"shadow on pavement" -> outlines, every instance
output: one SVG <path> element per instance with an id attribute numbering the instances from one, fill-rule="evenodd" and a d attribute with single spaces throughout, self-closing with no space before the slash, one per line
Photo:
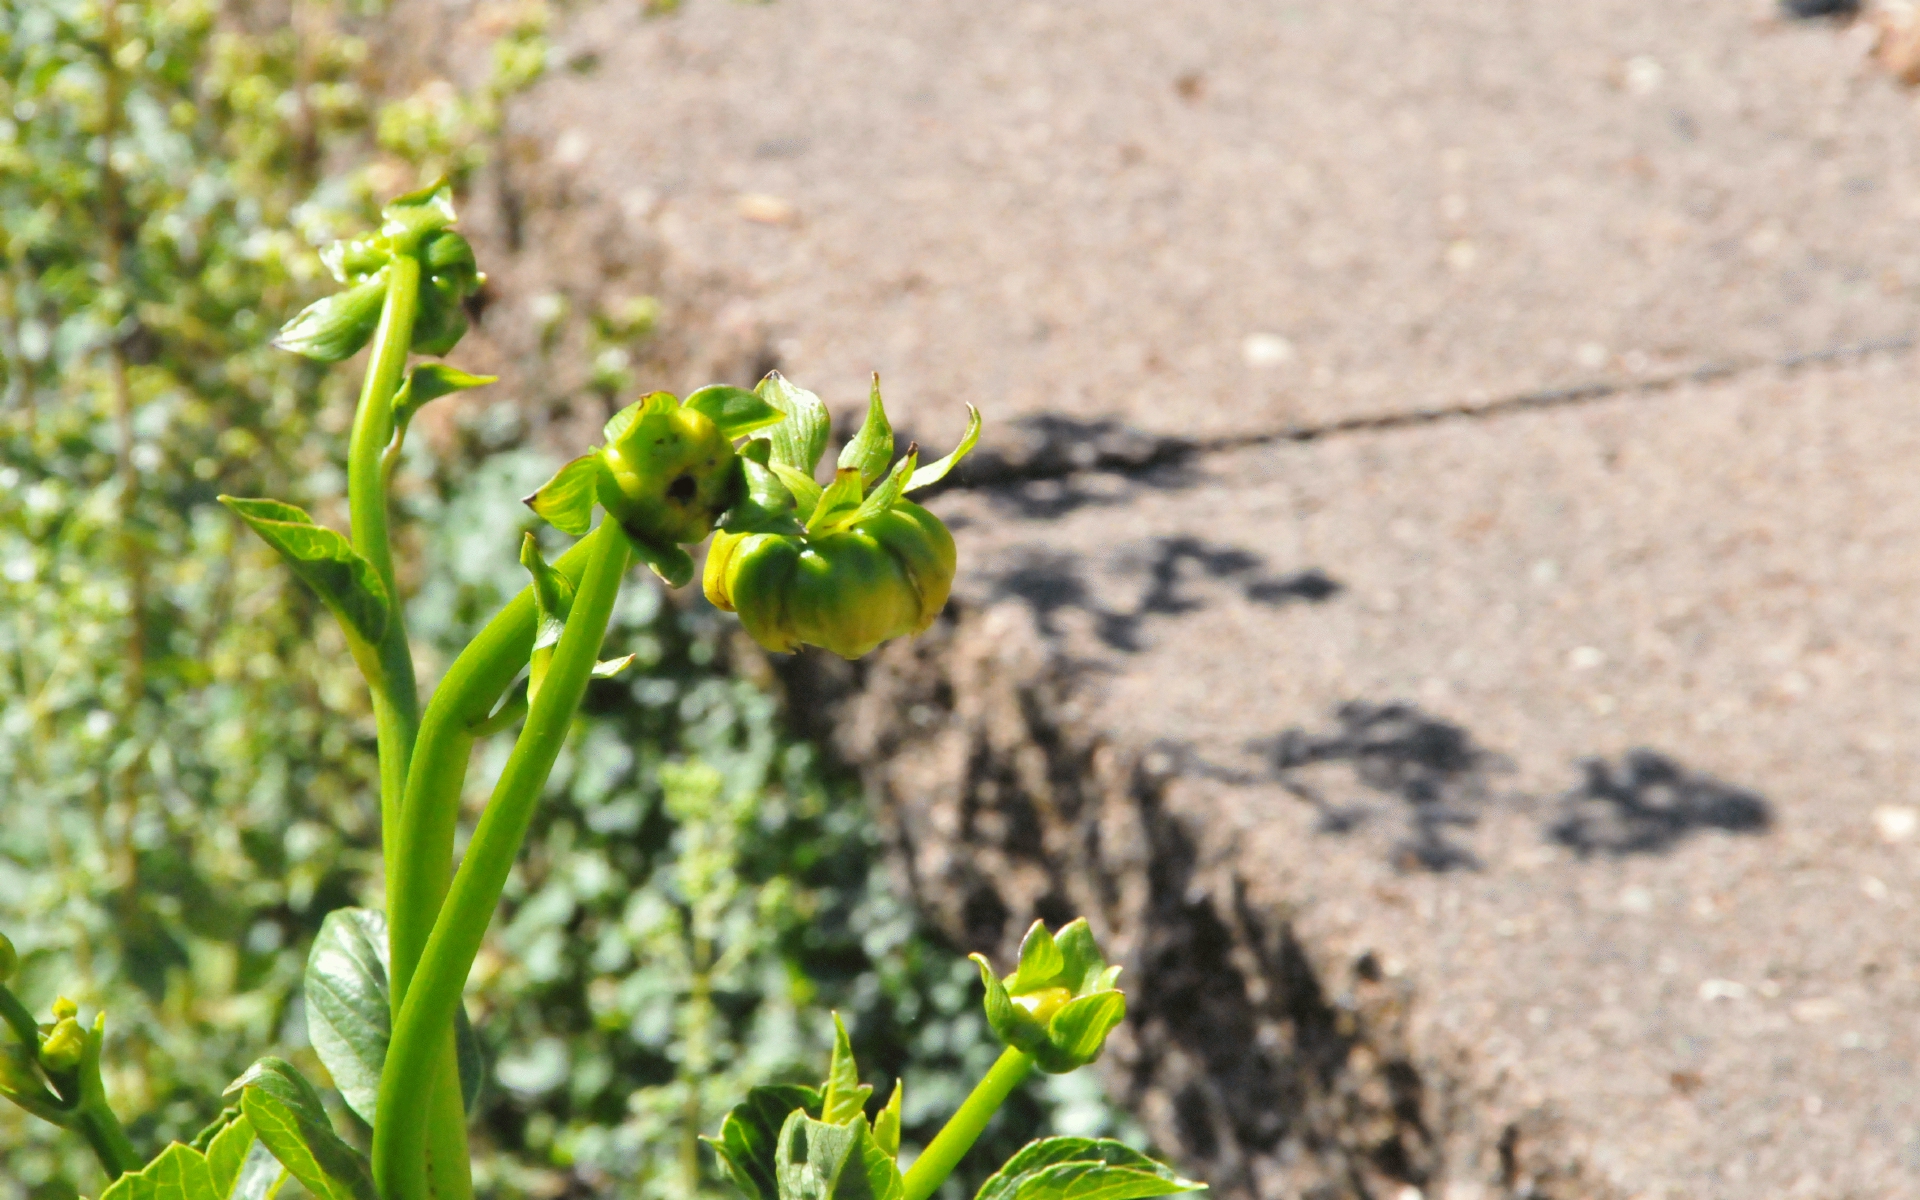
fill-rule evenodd
<path id="1" fill-rule="evenodd" d="M 1119 557 L 1130 570 L 1144 576 L 1145 586 L 1130 607 L 1110 607 L 1095 596 L 1078 555 L 1049 549 L 1031 549 L 1017 556 L 1014 566 L 992 584 L 995 598 L 1018 598 L 1034 610 L 1037 628 L 1051 638 L 1062 634 L 1057 618 L 1066 609 L 1091 614 L 1097 638 L 1114 650 L 1135 654 L 1146 648 L 1142 632 L 1149 618 L 1187 614 L 1205 607 L 1208 602 L 1195 585 L 1211 580 L 1227 581 L 1252 602 L 1275 607 L 1293 602 L 1322 603 L 1338 595 L 1344 586 L 1318 567 L 1279 576 L 1263 572 L 1264 560 L 1249 551 L 1184 535 L 1162 538 L 1122 551 Z"/>

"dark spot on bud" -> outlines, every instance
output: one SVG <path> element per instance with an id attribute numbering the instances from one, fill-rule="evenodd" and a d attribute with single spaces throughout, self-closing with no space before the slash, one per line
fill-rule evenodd
<path id="1" fill-rule="evenodd" d="M 691 475 L 683 474 L 674 479 L 667 489 L 667 496 L 676 502 L 684 504 L 694 499 L 698 491 L 698 483 Z"/>

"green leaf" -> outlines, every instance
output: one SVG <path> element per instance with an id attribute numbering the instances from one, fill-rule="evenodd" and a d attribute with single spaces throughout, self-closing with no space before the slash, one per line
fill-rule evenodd
<path id="1" fill-rule="evenodd" d="M 783 421 L 784 414 L 753 392 L 724 385 L 712 385 L 693 392 L 683 401 L 684 407 L 700 412 L 714 422 L 724 437 L 732 440 Z"/>
<path id="2" fill-rule="evenodd" d="M 1029 1143 L 981 1187 L 974 1200 L 1135 1200 L 1199 1190 L 1207 1186 L 1181 1178 L 1168 1167 L 1117 1141 L 1058 1136 Z"/>
<path id="3" fill-rule="evenodd" d="M 778 1200 L 779 1192 L 776 1177 L 776 1151 L 779 1134 L 791 1114 L 798 1112 L 814 1116 L 822 1111 L 822 1096 L 816 1089 L 798 1085 L 772 1085 L 751 1088 L 743 1102 L 735 1106 L 723 1121 L 718 1138 L 702 1138 L 714 1149 L 728 1178 L 752 1200 Z"/>
<path id="4" fill-rule="evenodd" d="M 249 1122 L 243 1116 L 225 1127 L 212 1141 L 205 1153 L 216 1194 L 224 1198 L 230 1194 L 255 1141 L 254 1133 Z"/>
<path id="5" fill-rule="evenodd" d="M 635 661 L 637 655 L 631 654 L 612 660 L 605 660 L 597 662 L 591 671 L 591 677 L 595 679 L 606 679 L 615 677 Z"/>
<path id="6" fill-rule="evenodd" d="M 837 465 L 841 468 L 858 468 L 864 483 L 870 484 L 886 472 L 892 458 L 893 434 L 882 402 L 878 373 L 872 377 L 868 415 L 861 428 L 842 450 Z"/>
<path id="7" fill-rule="evenodd" d="M 383 270 L 363 282 L 312 303 L 285 324 L 272 343 L 279 348 L 322 363 L 335 363 L 354 356 L 370 340 L 377 326 L 387 290 L 386 274 Z"/>
<path id="8" fill-rule="evenodd" d="M 760 397 L 783 414 L 785 419 L 771 428 L 774 462 L 810 476 L 826 448 L 830 435 L 830 417 L 825 406 L 814 393 L 795 387 L 776 371 L 768 373 L 755 390 Z"/>
<path id="9" fill-rule="evenodd" d="M 1052 935 L 1047 929 L 1043 920 L 1036 920 L 1023 938 L 1020 948 L 1018 968 L 1008 982 L 1009 991 L 1020 995 L 1042 987 L 1054 985 L 1065 966 L 1065 959 Z"/>
<path id="10" fill-rule="evenodd" d="M 268 1057 L 259 1061 L 228 1090 L 240 1089 L 242 1109 L 258 1136 L 284 1168 L 319 1200 L 378 1200 L 365 1159 L 335 1133 L 316 1092 L 288 1063 Z"/>
<path id="11" fill-rule="evenodd" d="M 536 633 L 532 648 L 535 653 L 558 645 L 572 601 L 574 589 L 571 583 L 544 560 L 534 535 L 530 532 L 524 535 L 519 561 L 530 572 L 537 614 Z"/>
<path id="12" fill-rule="evenodd" d="M 791 1114 L 780 1132 L 776 1153 L 776 1176 L 779 1200 L 899 1200 L 903 1193 L 903 1180 L 892 1158 L 881 1150 L 864 1119 L 856 1117 L 838 1125 L 812 1119 L 804 1111 Z"/>
<path id="13" fill-rule="evenodd" d="M 470 374 L 439 363 L 427 363 L 414 367 L 392 401 L 393 417 L 396 427 L 404 427 L 425 404 L 443 396 L 497 382 L 497 376 L 482 376 Z"/>
<path id="14" fill-rule="evenodd" d="M 289 1176 L 269 1148 L 256 1137 L 252 1140 L 245 1160 L 236 1179 L 227 1195 L 227 1200 L 272 1200 L 281 1190 Z"/>
<path id="15" fill-rule="evenodd" d="M 897 1080 L 887 1103 L 873 1123 L 874 1140 L 884 1153 L 897 1159 L 900 1145 L 904 1080 Z"/>
<path id="16" fill-rule="evenodd" d="M 977 409 L 969 405 L 969 424 L 960 444 L 948 455 L 915 471 L 905 490 L 911 492 L 931 485 L 940 481 L 970 453 L 979 440 L 983 423 Z"/>
<path id="17" fill-rule="evenodd" d="M 576 537 L 585 535 L 591 527 L 591 517 L 596 498 L 601 467 L 598 452 L 590 452 L 569 462 L 534 493 L 524 498 L 524 503 L 543 519 L 562 531 Z"/>
<path id="18" fill-rule="evenodd" d="M 808 532 L 827 532 L 843 523 L 842 518 L 850 517 L 860 506 L 863 489 L 861 472 L 856 468 L 841 468 L 836 471 L 834 482 L 823 491 L 806 525 Z"/>
<path id="19" fill-rule="evenodd" d="M 141 1170 L 122 1175 L 102 1194 L 100 1200 L 227 1200 L 226 1194 L 217 1190 L 207 1158 L 187 1145 L 176 1142 L 171 1144 Z"/>
<path id="20" fill-rule="evenodd" d="M 343 535 L 314 523 L 305 510 L 275 501 L 262 499 L 242 499 L 222 495 L 219 499 L 280 553 L 296 575 L 309 584 L 347 630 L 369 644 L 377 644 L 384 634 L 390 612 L 387 588 L 371 564 L 355 550 Z"/>
<path id="21" fill-rule="evenodd" d="M 1081 997 L 1062 1006 L 1047 1023 L 1047 1050 L 1035 1056 L 1041 1070 L 1056 1074 L 1067 1072 L 1092 1062 L 1100 1053 L 1107 1035 L 1125 1017 L 1126 1003 L 1124 992 L 1108 990 Z"/>
<path id="22" fill-rule="evenodd" d="M 390 1035 L 390 997 L 386 966 L 386 925 L 383 915 L 366 909 L 339 909 L 327 915 L 311 949 L 305 975 L 306 1016 L 310 1041 L 350 1110 L 371 1123 L 377 1100 L 381 1071 Z"/>
<path id="23" fill-rule="evenodd" d="M 833 1016 L 835 1033 L 828 1078 L 823 1088 L 823 1108 L 820 1120 L 836 1125 L 864 1114 L 865 1103 L 872 1093 L 871 1085 L 861 1085 L 847 1032 L 837 1011 Z"/>
<path id="24" fill-rule="evenodd" d="M 381 1073 L 392 1034 L 387 921 L 382 911 L 360 908 L 342 908 L 327 914 L 310 953 L 304 980 L 309 1039 L 351 1111 L 371 1124 L 376 1107 Z M 477 1102 L 484 1074 L 478 1041 L 462 1007 L 456 1014 L 456 1041 L 463 1100 L 469 1114 Z"/>

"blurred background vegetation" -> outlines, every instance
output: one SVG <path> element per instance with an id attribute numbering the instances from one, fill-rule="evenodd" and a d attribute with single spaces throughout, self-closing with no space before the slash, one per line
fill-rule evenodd
<path id="1" fill-rule="evenodd" d="M 109 1011 L 109 1088 L 144 1150 L 190 1135 L 216 1111 L 218 1090 L 259 1054 L 277 1049 L 323 1079 L 306 1043 L 298 984 L 309 939 L 333 907 L 380 902 L 372 724 L 357 677 L 320 606 L 212 501 L 219 492 L 277 497 L 344 524 L 342 460 L 356 371 L 324 372 L 266 345 L 277 325 L 323 288 L 317 247 L 368 224 L 382 193 L 445 173 L 461 182 L 491 153 L 503 102 L 546 69 L 546 8 L 523 4 L 503 26 L 484 85 L 382 94 L 367 63 L 381 14 L 368 2 L 0 0 L 0 844 L 0 924 L 23 952 L 22 994 L 43 1011 L 58 993 Z M 609 638 L 609 654 L 638 653 L 640 669 L 594 686 L 469 989 L 469 1006 L 494 1061 L 477 1128 L 477 1170 L 484 1195 L 680 1197 L 726 1194 L 695 1139 L 754 1081 L 819 1077 L 829 1008 L 845 1013 L 870 1078 L 906 1075 L 909 1140 L 924 1140 L 994 1055 L 971 965 L 925 931 L 887 885 L 872 820 L 855 785 L 784 728 L 777 698 L 730 662 L 729 619 L 635 576 Z M 526 494 L 557 462 L 510 401 L 466 408 L 453 453 L 412 438 L 401 493 L 420 660 L 434 670 L 523 582 L 514 554 Z M 97 1194 L 101 1177 L 79 1146 L 7 1108 L 0 1111 L 0 1200 Z M 999 1151 L 1035 1130 L 1114 1133 L 1116 1122 L 1088 1072 L 1042 1084 L 1002 1113 Z M 507 746 L 485 745 L 471 785 L 478 804 Z M 587 387 L 608 393 L 637 381 L 596 368 Z"/>

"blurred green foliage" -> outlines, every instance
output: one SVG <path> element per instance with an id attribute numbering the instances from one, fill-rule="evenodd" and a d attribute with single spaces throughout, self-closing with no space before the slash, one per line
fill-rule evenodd
<path id="1" fill-rule="evenodd" d="M 218 492 L 277 495 L 339 526 L 350 371 L 326 375 L 265 342 L 321 285 L 315 246 L 364 226 L 374 206 L 368 168 L 460 176 L 482 163 L 505 97 L 541 72 L 546 8 L 523 6 L 497 43 L 490 82 L 466 94 L 437 81 L 384 105 L 366 87 L 365 5 L 301 0 L 273 12 L 196 0 L 0 0 L 0 707 L 0 924 L 20 947 L 22 995 L 43 1011 L 58 991 L 110 1012 L 109 1088 L 137 1143 L 149 1151 L 205 1122 L 221 1088 L 260 1053 L 305 1046 L 298 983 L 308 941 L 331 908 L 379 899 L 372 725 L 350 661 L 314 599 L 212 500 Z M 630 587 L 607 652 L 640 654 L 638 671 L 595 685 L 474 979 L 469 1004 L 498 1066 L 478 1120 L 478 1169 L 487 1195 L 722 1195 L 694 1141 L 753 1081 L 811 1077 L 825 1057 L 828 1006 L 846 1013 L 863 1064 L 910 1075 L 909 1143 L 994 1057 L 971 965 L 922 934 L 881 873 L 873 825 L 854 788 L 782 731 L 775 699 L 728 669 L 731 619 L 669 602 L 650 580 Z M 443 663 L 523 578 L 512 551 L 530 516 L 515 501 L 555 466 L 526 451 L 491 453 L 520 440 L 519 415 L 506 406 L 470 407 L 459 454 L 438 463 L 412 438 L 403 505 L 423 549 L 412 621 L 424 664 Z M 0 1200 L 97 1192 L 99 1177 L 83 1149 L 8 1107 L 0 1109 Z M 1059 1132 L 1105 1132 L 1113 1119 L 1079 1074 L 1003 1111 L 1002 1156 L 1050 1113 Z M 483 756 L 471 799 L 483 798 L 500 758 Z M 624 361 L 601 384 L 631 384 Z"/>

